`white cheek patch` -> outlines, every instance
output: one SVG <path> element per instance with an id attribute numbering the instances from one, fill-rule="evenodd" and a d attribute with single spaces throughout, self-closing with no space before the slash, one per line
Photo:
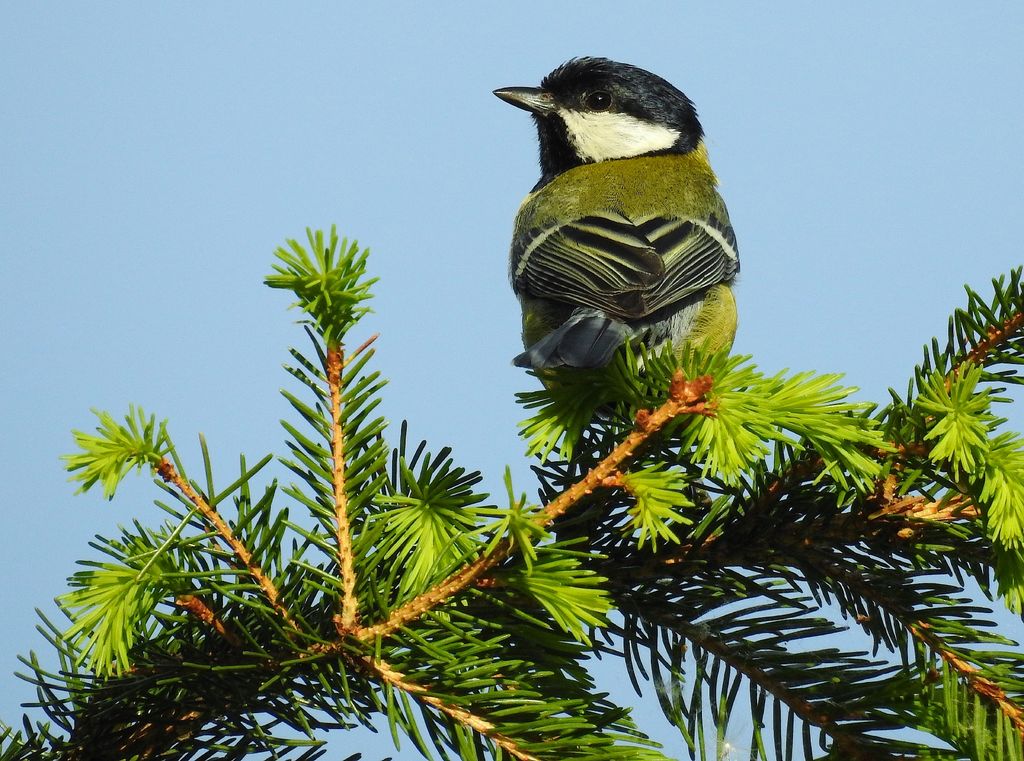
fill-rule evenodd
<path id="1" fill-rule="evenodd" d="M 632 157 L 651 152 L 670 148 L 681 135 L 678 131 L 662 125 L 652 123 L 627 114 L 611 112 L 592 113 L 563 109 L 558 112 L 566 127 L 569 138 L 579 156 L 584 159 L 596 162 L 613 159 Z"/>

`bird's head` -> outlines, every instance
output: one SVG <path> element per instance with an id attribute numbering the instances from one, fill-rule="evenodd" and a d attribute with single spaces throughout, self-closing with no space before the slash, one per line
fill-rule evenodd
<path id="1" fill-rule="evenodd" d="M 542 79 L 541 87 L 512 87 L 495 90 L 494 95 L 533 114 L 539 134 L 542 183 L 571 168 L 583 164 L 659 153 L 687 153 L 698 147 L 703 135 L 694 105 L 685 94 L 661 77 L 637 67 L 600 58 L 572 58 Z"/>

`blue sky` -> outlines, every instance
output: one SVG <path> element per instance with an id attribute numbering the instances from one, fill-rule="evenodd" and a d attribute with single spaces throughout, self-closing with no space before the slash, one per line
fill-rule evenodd
<path id="1" fill-rule="evenodd" d="M 888 386 L 903 387 L 924 342 L 941 333 L 967 282 L 985 290 L 989 279 L 1023 262 L 1020 228 L 1024 212 L 1024 4 L 859 3 L 839 9 L 820 3 L 765 4 L 751 10 L 727 3 L 528 2 L 500 4 L 312 3 L 127 4 L 7 3 L 0 12 L 0 406 L 6 434 L 0 442 L 0 557 L 5 578 L 0 633 L 0 675 L 17 670 L 16 654 L 42 647 L 33 610 L 59 593 L 90 538 L 132 518 L 157 520 L 147 479 L 132 479 L 116 502 L 73 496 L 57 457 L 70 449 L 70 428 L 91 427 L 90 406 L 121 413 L 133 401 L 167 419 L 185 457 L 196 457 L 196 432 L 204 431 L 219 463 L 231 468 L 239 453 L 281 452 L 285 348 L 302 340 L 284 295 L 261 287 L 275 246 L 313 226 L 330 226 L 372 248 L 372 268 L 381 279 L 368 329 L 380 331 L 379 367 L 391 378 L 384 413 L 485 474 L 485 485 L 498 493 L 506 462 L 522 489 L 532 488 L 512 394 L 530 384 L 509 362 L 518 351 L 518 309 L 506 279 L 506 254 L 514 210 L 537 176 L 535 140 L 529 118 L 490 95 L 494 87 L 533 84 L 568 56 L 602 55 L 641 65 L 673 81 L 697 103 L 738 238 L 742 261 L 738 352 L 753 354 L 761 368 L 842 372 L 866 399 L 885 400 Z M 31 688 L 4 676 L 0 717 L 14 722 Z M 1011 410 L 1011 424 L 1024 428 L 1024 414 Z"/>

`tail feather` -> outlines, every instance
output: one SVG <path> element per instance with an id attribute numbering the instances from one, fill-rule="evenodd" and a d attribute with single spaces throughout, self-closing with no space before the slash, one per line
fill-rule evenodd
<path id="1" fill-rule="evenodd" d="M 576 368 L 595 368 L 607 365 L 618 347 L 627 340 L 631 332 L 625 324 L 607 317 L 593 314 L 573 317 L 519 355 L 512 361 L 516 366 L 538 369 L 566 366 Z"/>

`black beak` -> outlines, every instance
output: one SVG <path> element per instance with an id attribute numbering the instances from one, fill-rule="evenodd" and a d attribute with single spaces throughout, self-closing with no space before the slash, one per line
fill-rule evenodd
<path id="1" fill-rule="evenodd" d="M 525 87 L 509 87 L 495 90 L 493 95 L 512 105 L 538 115 L 546 115 L 556 108 L 553 96 L 548 92 L 539 88 Z"/>

